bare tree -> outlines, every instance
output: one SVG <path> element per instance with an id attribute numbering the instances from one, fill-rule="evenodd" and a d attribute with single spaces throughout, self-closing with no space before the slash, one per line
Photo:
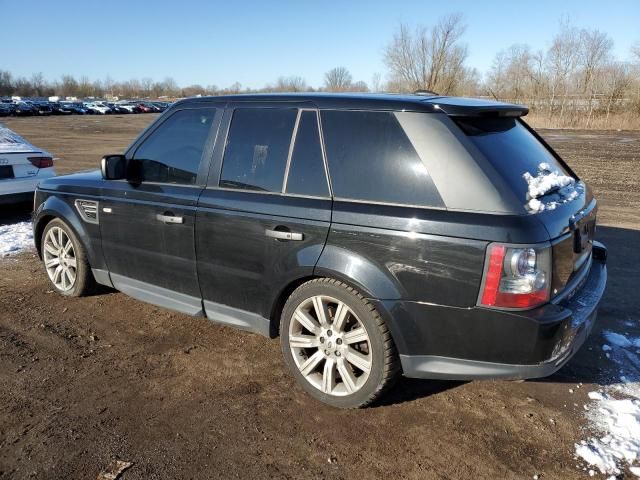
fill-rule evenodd
<path id="1" fill-rule="evenodd" d="M 434 26 L 430 29 L 420 25 L 412 35 L 407 25 L 400 25 L 390 44 L 386 46 L 384 60 L 391 73 L 391 84 L 396 86 L 405 91 L 411 91 L 421 89 L 435 91 L 445 94 L 454 93 L 467 73 L 464 64 L 468 55 L 467 45 L 460 42 L 466 28 L 461 14 L 455 14 L 444 17 Z"/>
<path id="2" fill-rule="evenodd" d="M 588 98 L 588 112 L 586 126 L 588 128 L 592 119 L 596 96 L 598 88 L 598 77 L 602 74 L 602 70 L 604 66 L 609 59 L 611 51 L 613 47 L 613 42 L 606 33 L 601 32 L 597 30 L 590 30 L 582 29 L 580 33 L 579 65 L 582 71 L 581 76 L 582 91 Z"/>
<path id="3" fill-rule="evenodd" d="M 608 125 L 611 112 L 623 98 L 625 93 L 632 83 L 631 71 L 629 63 L 619 62 L 612 62 L 604 68 L 604 92 L 606 99 L 605 114 L 605 125 Z"/>
<path id="4" fill-rule="evenodd" d="M 324 89 L 328 91 L 337 92 L 347 91 L 351 88 L 352 82 L 352 76 L 346 67 L 336 67 L 325 73 Z"/>
<path id="5" fill-rule="evenodd" d="M 383 89 L 382 81 L 382 77 L 380 73 L 379 72 L 375 72 L 372 76 L 371 83 L 371 91 L 374 92 L 381 92 Z"/>
<path id="6" fill-rule="evenodd" d="M 350 91 L 355 92 L 369 92 L 369 88 L 365 81 L 359 80 L 361 81 L 355 81 L 357 82 L 351 84 L 350 89 Z"/>
<path id="7" fill-rule="evenodd" d="M 69 75 L 63 75 L 61 79 L 60 88 L 60 94 L 63 96 L 75 96 L 78 92 L 78 83 L 73 76 Z"/>
<path id="8" fill-rule="evenodd" d="M 297 76 L 292 76 L 284 77 L 284 76 L 278 78 L 274 86 L 267 86 L 267 90 L 275 92 L 299 92 L 310 91 L 311 89 L 307 84 L 304 78 Z"/>
<path id="9" fill-rule="evenodd" d="M 631 48 L 631 52 L 632 56 L 636 62 L 640 63 L 640 41 L 634 44 Z"/>
<path id="10" fill-rule="evenodd" d="M 569 80 L 575 72 L 579 59 L 579 32 L 574 28 L 564 22 L 561 26 L 561 30 L 553 39 L 552 44 L 547 53 L 546 60 L 550 76 L 551 91 L 549 113 L 550 118 L 553 113 L 557 97 L 561 97 L 561 105 L 559 117 L 561 122 L 563 118 L 569 91 Z"/>
<path id="11" fill-rule="evenodd" d="M 488 77 L 488 89 L 491 95 L 495 98 L 507 99 L 514 102 L 525 102 L 529 100 L 532 89 L 533 75 L 535 61 L 528 45 L 516 44 L 510 47 L 505 51 L 498 52 L 494 61 Z"/>
<path id="12" fill-rule="evenodd" d="M 196 84 L 182 88 L 181 91 L 181 96 L 186 97 L 192 97 L 205 94 L 205 89 L 202 85 Z"/>

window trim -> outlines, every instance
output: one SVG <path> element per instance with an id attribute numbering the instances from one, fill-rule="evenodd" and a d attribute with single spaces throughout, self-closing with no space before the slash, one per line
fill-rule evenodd
<path id="1" fill-rule="evenodd" d="M 261 105 L 257 106 L 245 105 L 235 105 L 230 107 L 226 106 L 225 111 L 229 113 L 230 117 L 226 126 L 226 131 L 224 137 L 223 148 L 220 154 L 220 166 L 217 181 L 215 184 L 208 185 L 204 188 L 225 191 L 258 194 L 277 195 L 289 197 L 329 200 L 333 200 L 333 192 L 329 175 L 323 135 L 319 109 L 314 107 L 309 107 L 277 105 Z M 229 136 L 236 109 L 262 109 L 297 110 L 296 119 L 290 141 L 282 186 L 280 191 L 265 191 L 249 189 L 225 187 L 220 185 L 224 164 L 224 159 L 227 149 Z M 304 111 L 308 111 L 315 112 L 324 170 L 325 178 L 328 188 L 328 196 L 319 196 L 291 193 L 287 193 L 286 190 L 290 166 L 298 130 L 300 119 Z"/>
<path id="2" fill-rule="evenodd" d="M 324 146 L 324 138 L 323 138 L 319 112 L 318 109 L 312 108 L 298 108 L 298 114 L 290 146 L 289 156 L 283 182 L 282 193 L 284 195 L 296 195 L 314 198 L 333 198 L 333 194 L 329 177 L 327 165 L 327 161 Z M 311 112 L 315 113 L 319 145 L 320 145 L 323 165 L 328 192 L 328 197 L 299 194 L 288 194 L 286 190 L 288 182 L 292 157 L 297 139 L 298 130 L 301 117 L 304 112 Z"/>
<path id="3" fill-rule="evenodd" d="M 206 138 L 196 176 L 196 180 L 193 184 L 147 181 L 141 182 L 140 185 L 157 185 L 179 187 L 197 187 L 202 188 L 206 186 L 208 173 L 211 165 L 216 141 L 218 137 L 222 119 L 226 106 L 213 102 L 209 104 L 202 103 L 194 105 L 182 106 L 168 109 L 162 114 L 138 136 L 126 150 L 124 154 L 127 161 L 135 160 L 135 156 L 140 147 L 160 128 L 172 117 L 182 111 L 197 110 L 214 110 L 211 126 Z M 131 179 L 125 178 L 120 181 L 131 183 Z"/>
<path id="4" fill-rule="evenodd" d="M 434 205 L 414 204 L 402 202 L 394 202 L 371 200 L 343 197 L 335 196 L 331 182 L 331 176 L 328 167 L 328 160 L 324 148 L 324 133 L 321 129 L 321 138 L 327 178 L 330 184 L 330 188 L 331 198 L 336 201 L 366 204 L 371 204 L 389 206 L 397 206 L 402 207 L 444 211 L 449 210 L 443 202 L 443 206 Z M 352 112 L 379 113 L 385 113 L 392 114 L 410 112 L 409 110 L 385 109 L 350 108 L 324 108 L 317 109 L 319 122 L 323 122 L 321 112 L 329 111 Z M 436 186 L 434 181 L 434 186 L 436 189 L 436 193 L 440 196 Z M 426 113 L 424 112 L 416 111 L 416 113 Z"/>

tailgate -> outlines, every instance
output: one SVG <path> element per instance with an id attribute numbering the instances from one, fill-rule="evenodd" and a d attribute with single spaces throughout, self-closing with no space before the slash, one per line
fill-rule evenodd
<path id="1" fill-rule="evenodd" d="M 581 280 L 589 270 L 596 226 L 597 203 L 593 200 L 587 207 L 574 215 L 569 220 L 569 232 L 552 242 L 553 262 L 553 270 L 552 291 L 554 296 L 560 294 L 569 286 L 569 293 L 579 286 Z"/>

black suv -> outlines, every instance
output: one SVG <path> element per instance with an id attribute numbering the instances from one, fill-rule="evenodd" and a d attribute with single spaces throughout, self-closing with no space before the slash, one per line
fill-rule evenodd
<path id="1" fill-rule="evenodd" d="M 401 372 L 408 377 L 458 379 L 543 377 L 556 371 L 575 353 L 590 332 L 606 282 L 606 248 L 594 240 L 597 202 L 582 181 L 522 119 L 526 107 L 479 100 L 434 96 L 304 94 L 296 95 L 245 95 L 189 99 L 176 103 L 147 128 L 123 154 L 103 157 L 101 170 L 45 179 L 36 191 L 34 222 L 36 245 L 54 289 L 69 297 L 85 294 L 95 282 L 115 288 L 137 299 L 272 337 L 280 335 L 284 360 L 304 389 L 318 399 L 338 407 L 363 407 L 378 397 Z"/>

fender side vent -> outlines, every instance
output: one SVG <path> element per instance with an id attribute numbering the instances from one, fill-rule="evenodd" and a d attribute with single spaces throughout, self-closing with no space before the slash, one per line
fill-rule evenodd
<path id="1" fill-rule="evenodd" d="M 98 216 L 98 201 L 75 199 L 75 205 L 83 220 L 89 223 L 97 224 L 99 223 Z"/>

